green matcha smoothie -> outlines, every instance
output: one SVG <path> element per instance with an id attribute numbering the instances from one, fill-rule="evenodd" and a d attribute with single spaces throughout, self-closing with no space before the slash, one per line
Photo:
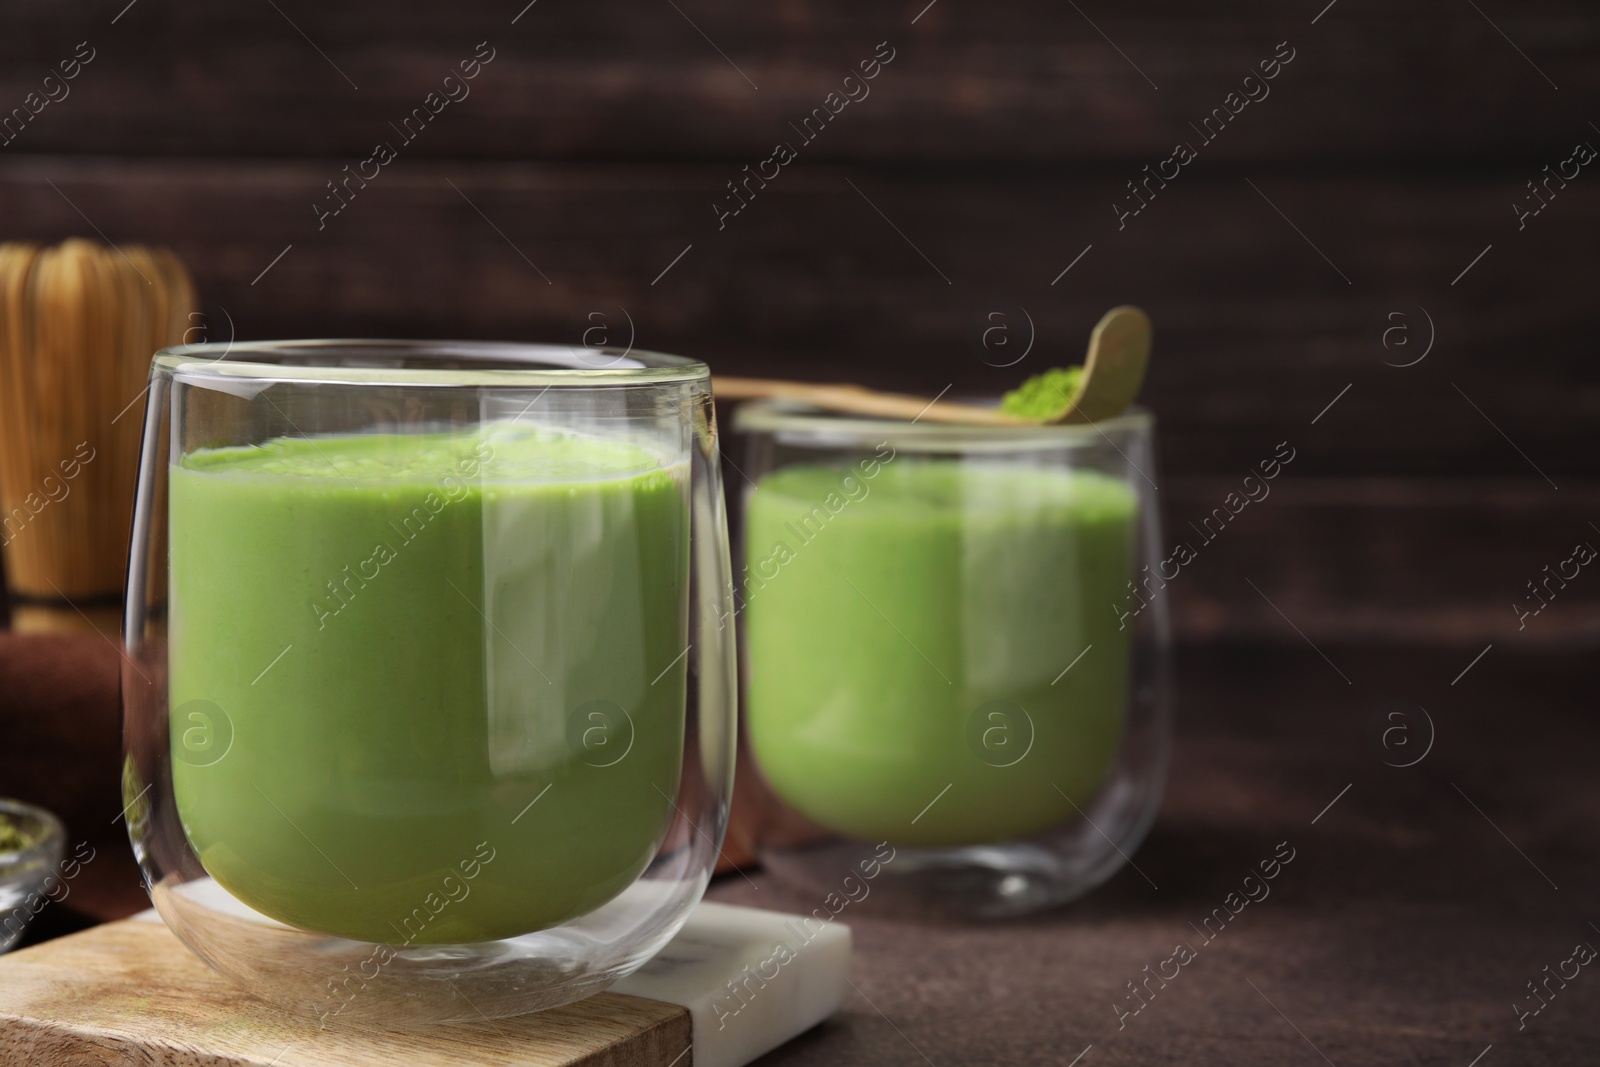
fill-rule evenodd
<path id="1" fill-rule="evenodd" d="M 468 433 L 328 436 L 191 452 L 172 468 L 170 484 L 170 694 L 174 789 L 184 830 L 207 872 L 243 902 L 287 924 L 337 936 L 396 944 L 464 942 L 522 935 L 595 909 L 627 887 L 654 856 L 673 810 L 684 743 L 689 521 L 687 469 L 632 443 L 490 423 Z"/>
<path id="2" fill-rule="evenodd" d="M 1116 611 L 1134 567 L 1137 502 L 1134 493 L 1111 476 L 1043 467 L 903 457 L 859 471 L 809 465 L 787 466 L 764 478 L 748 497 L 746 539 L 752 576 L 746 586 L 749 740 L 770 786 L 800 814 L 847 837 L 917 846 L 953 846 L 1017 839 L 1047 831 L 1085 807 L 1107 772 L 1119 742 L 1129 686 L 1131 629 L 1120 629 Z"/>

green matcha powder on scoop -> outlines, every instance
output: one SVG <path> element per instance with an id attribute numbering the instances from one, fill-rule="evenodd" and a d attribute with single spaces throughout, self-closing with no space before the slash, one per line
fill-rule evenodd
<path id="1" fill-rule="evenodd" d="M 5 815 L 0 815 L 0 852 L 20 851 L 29 848 L 35 843 L 34 838 L 19 827 Z"/>
<path id="2" fill-rule="evenodd" d="M 1019 387 L 1006 393 L 1002 399 L 1000 409 L 1002 413 L 1024 419 L 1045 423 L 1056 421 L 1066 413 L 1079 389 L 1084 372 L 1082 365 L 1068 368 L 1055 368 L 1029 378 Z"/>

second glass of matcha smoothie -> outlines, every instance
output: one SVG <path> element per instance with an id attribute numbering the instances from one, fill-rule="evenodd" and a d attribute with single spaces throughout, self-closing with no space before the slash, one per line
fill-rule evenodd
<path id="1" fill-rule="evenodd" d="M 1168 741 L 1164 697 L 1165 581 L 1148 579 L 1158 532 L 1151 419 L 1138 411 L 1093 427 L 973 428 L 874 421 L 761 402 L 741 408 L 734 424 L 751 438 L 740 567 L 734 602 L 744 638 L 747 753 L 767 796 L 760 848 L 768 865 L 821 891 L 849 876 L 882 899 L 911 899 L 978 914 L 1016 914 L 1070 899 L 1110 876 L 1138 846 L 1159 801 Z"/>
<path id="2" fill-rule="evenodd" d="M 158 355 L 152 379 L 130 581 L 126 788 L 133 839 L 163 918 L 209 962 L 283 1004 L 320 1015 L 441 1019 L 516 1014 L 591 993 L 639 964 L 677 929 L 714 867 L 732 774 L 732 637 L 718 628 L 729 581 L 707 369 L 676 357 L 539 346 L 381 342 L 296 342 L 183 348 Z"/>

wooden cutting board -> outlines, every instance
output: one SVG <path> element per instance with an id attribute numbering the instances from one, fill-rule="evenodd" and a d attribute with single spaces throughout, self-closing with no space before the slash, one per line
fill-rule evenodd
<path id="1" fill-rule="evenodd" d="M 713 1001 L 722 994 L 720 978 L 738 976 L 753 952 L 770 952 L 773 932 L 793 927 L 789 916 L 703 903 L 680 935 L 634 980 L 653 991 L 663 989 L 689 1006 L 610 991 L 548 1012 L 478 1024 L 392 1030 L 336 1021 L 325 1027 L 257 1001 L 202 963 L 159 922 L 131 920 L 111 923 L 0 957 L 0 1064 L 80 1067 L 394 1067 L 676 1067 L 747 1062 L 830 1014 L 843 992 L 779 1023 L 764 1016 L 806 997 L 792 995 L 804 986 L 843 986 L 849 939 L 842 925 L 805 949 L 783 979 L 794 988 L 771 990 L 760 1017 L 749 1015 L 743 1030 L 707 1025 L 720 1017 Z"/>

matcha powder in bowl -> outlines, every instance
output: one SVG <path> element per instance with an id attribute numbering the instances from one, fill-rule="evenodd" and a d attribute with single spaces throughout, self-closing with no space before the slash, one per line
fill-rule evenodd
<path id="1" fill-rule="evenodd" d="M 23 851 L 31 847 L 36 839 L 6 814 L 0 811 L 0 853 Z"/>

